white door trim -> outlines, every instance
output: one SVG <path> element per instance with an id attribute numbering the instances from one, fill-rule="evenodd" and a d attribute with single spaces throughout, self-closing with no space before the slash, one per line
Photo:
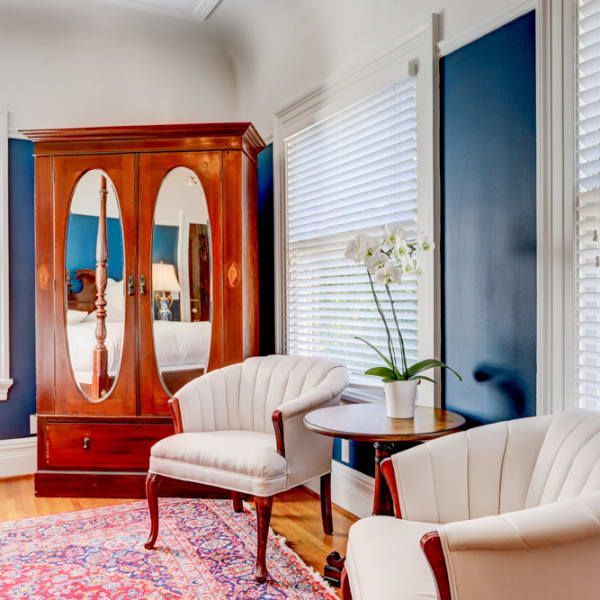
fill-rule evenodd
<path id="1" fill-rule="evenodd" d="M 9 302 L 9 229 L 8 166 L 8 111 L 0 106 L 0 401 L 7 400 L 9 389 L 14 381 L 10 378 Z"/>

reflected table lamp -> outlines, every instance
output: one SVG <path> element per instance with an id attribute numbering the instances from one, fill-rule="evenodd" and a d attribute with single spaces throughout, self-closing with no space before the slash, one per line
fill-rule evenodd
<path id="1" fill-rule="evenodd" d="M 174 265 L 161 262 L 152 264 L 152 278 L 153 290 L 155 293 L 155 298 L 158 305 L 158 315 L 160 320 L 171 321 L 173 318 L 171 307 L 173 303 L 173 293 L 179 293 L 181 290 L 177 277 Z"/>

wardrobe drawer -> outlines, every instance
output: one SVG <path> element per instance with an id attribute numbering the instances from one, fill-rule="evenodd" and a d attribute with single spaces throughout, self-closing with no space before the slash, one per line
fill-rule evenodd
<path id="1" fill-rule="evenodd" d="M 173 426 L 169 424 L 131 424 L 54 422 L 46 424 L 43 457 L 46 467 L 55 468 L 99 469 L 115 469 L 120 471 L 133 470 L 146 470 L 148 466 L 150 448 L 157 441 L 173 433 Z"/>

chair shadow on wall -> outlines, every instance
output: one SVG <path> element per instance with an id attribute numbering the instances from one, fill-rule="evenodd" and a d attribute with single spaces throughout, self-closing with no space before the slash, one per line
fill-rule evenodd
<path id="1" fill-rule="evenodd" d="M 473 373 L 474 380 L 482 384 L 486 384 L 494 390 L 500 402 L 494 407 L 499 417 L 508 413 L 515 412 L 522 415 L 526 405 L 526 401 L 525 384 L 521 375 L 516 369 L 490 363 L 482 362 L 475 366 Z"/>

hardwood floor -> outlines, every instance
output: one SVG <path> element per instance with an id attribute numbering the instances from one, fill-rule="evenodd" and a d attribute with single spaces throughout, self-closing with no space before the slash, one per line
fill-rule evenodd
<path id="1" fill-rule="evenodd" d="M 356 519 L 353 515 L 335 506 L 333 511 L 334 531 L 333 536 L 328 536 L 323 533 L 321 522 L 319 497 L 305 488 L 297 488 L 276 497 L 273 506 L 271 525 L 274 531 L 286 538 L 288 545 L 298 553 L 305 562 L 321 573 L 328 553 L 334 550 L 345 553 L 348 529 Z M 35 497 L 33 489 L 33 477 L 21 477 L 17 478 L 0 480 L 0 521 L 10 520 L 132 502 L 131 500 L 78 498 L 45 498 Z"/>

